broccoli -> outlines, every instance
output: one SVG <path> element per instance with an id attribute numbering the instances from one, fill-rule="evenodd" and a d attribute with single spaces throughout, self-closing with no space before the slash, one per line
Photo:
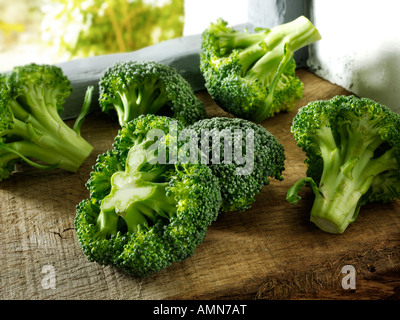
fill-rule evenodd
<path id="1" fill-rule="evenodd" d="M 280 181 L 283 180 L 284 163 L 285 159 L 284 148 L 275 137 L 263 127 L 248 120 L 239 118 L 216 117 L 201 120 L 188 127 L 188 130 L 194 130 L 201 139 L 200 149 L 203 151 L 201 155 L 203 163 L 208 163 L 214 175 L 218 177 L 220 183 L 222 198 L 221 212 L 248 210 L 255 200 L 255 196 L 259 194 L 264 186 L 269 184 L 269 178 L 274 178 Z"/>
<path id="2" fill-rule="evenodd" d="M 24 161 L 30 165 L 40 169 L 60 168 L 75 173 L 94 148 L 80 135 L 80 128 L 89 109 L 93 88 L 89 86 L 79 119 L 75 123 L 74 128 L 70 128 L 60 117 L 65 100 L 70 94 L 72 90 L 70 82 L 59 67 L 52 65 L 40 65 L 31 63 L 27 65 L 14 67 L 12 71 L 0 75 L 0 180 L 8 179 L 14 170 L 16 163 Z"/>
<path id="3" fill-rule="evenodd" d="M 293 57 L 295 51 L 320 39 L 320 34 L 307 18 L 301 16 L 294 21 L 268 29 L 257 28 L 254 33 L 241 32 L 227 26 L 227 22 L 221 19 L 211 25 L 203 32 L 200 56 L 200 68 L 205 80 L 205 85 L 210 95 L 218 105 L 226 111 L 238 117 L 244 118 L 258 123 L 275 114 L 282 111 L 291 111 L 298 100 L 302 97 L 304 84 L 295 75 L 296 63 Z"/>
<path id="4" fill-rule="evenodd" d="M 119 123 L 121 126 L 141 115 L 150 114 L 155 114 L 173 117 L 179 120 L 182 124 L 187 125 L 206 117 L 206 113 L 204 105 L 194 94 L 190 85 L 174 68 L 152 61 L 129 61 L 125 62 L 117 62 L 106 70 L 99 82 L 99 103 L 102 111 L 109 115 L 117 115 Z"/>
<path id="5" fill-rule="evenodd" d="M 343 233 L 349 225 L 355 221 L 361 207 L 370 202 L 388 202 L 400 197 L 400 116 L 385 106 L 366 98 L 359 98 L 351 96 L 337 96 L 327 101 L 315 101 L 301 108 L 293 120 L 292 131 L 299 147 L 306 153 L 307 177 L 302 178 L 298 181 L 288 190 L 287 197 L 288 201 L 295 204 L 300 200 L 298 193 L 304 184 L 312 188 L 315 198 L 311 212 L 311 221 L 322 230 L 331 233 Z"/>
<path id="6" fill-rule="evenodd" d="M 204 241 L 208 226 L 217 218 L 221 202 L 220 188 L 217 179 L 206 165 L 175 162 L 171 163 L 169 156 L 163 162 L 159 156 L 163 149 L 168 156 L 175 139 L 172 133 L 174 127 L 178 135 L 184 126 L 176 120 L 166 116 L 148 115 L 141 115 L 122 127 L 115 138 L 113 149 L 99 155 L 86 185 L 90 193 L 89 199 L 83 200 L 77 205 L 75 224 L 76 235 L 83 252 L 89 259 L 103 265 L 111 265 L 137 277 L 146 277 L 194 254 L 195 248 Z M 178 153 L 181 143 L 176 145 Z"/>

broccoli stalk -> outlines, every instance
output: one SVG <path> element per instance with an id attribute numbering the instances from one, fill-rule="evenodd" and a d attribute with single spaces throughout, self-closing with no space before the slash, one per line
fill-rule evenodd
<path id="1" fill-rule="evenodd" d="M 126 224 L 128 232 L 134 232 L 138 231 L 139 226 L 145 226 L 149 223 L 153 224 L 157 218 L 172 218 L 176 213 L 176 200 L 172 197 L 167 196 L 166 189 L 169 185 L 165 175 L 169 166 L 162 166 L 153 168 L 149 171 L 141 171 L 141 168 L 148 164 L 148 159 L 146 149 L 134 147 L 130 149 L 127 158 L 125 171 L 118 171 L 113 174 L 111 178 L 111 192 L 102 200 L 100 213 L 97 222 L 99 230 L 99 234 L 106 238 L 117 233 L 118 216 L 122 217 Z"/>
<path id="2" fill-rule="evenodd" d="M 317 30 L 306 17 L 302 16 L 286 24 L 279 25 L 271 29 L 256 29 L 254 33 L 240 32 L 228 27 L 225 21 L 219 20 L 216 24 L 212 24 L 203 34 L 201 59 L 201 69 L 206 80 L 206 86 L 211 95 L 222 108 L 233 114 L 256 122 L 260 122 L 276 113 L 284 110 L 288 111 L 292 110 L 297 100 L 301 98 L 303 90 L 303 84 L 295 75 L 296 64 L 293 58 L 294 53 L 301 48 L 319 40 L 321 37 Z"/>
<path id="3" fill-rule="evenodd" d="M 85 99 L 81 113 L 72 129 L 60 118 L 60 113 L 63 109 L 64 100 L 71 91 L 69 80 L 64 76 L 59 68 L 54 66 L 32 64 L 15 68 L 10 74 L 1 76 L 0 84 L 2 89 L 0 102 L 1 122 L 0 162 L 2 170 L 1 179 L 8 178 L 13 170 L 14 164 L 21 159 L 33 166 L 42 169 L 57 167 L 75 173 L 94 148 L 81 136 L 80 129 L 85 116 L 89 110 L 93 87 L 89 87 Z"/>
<path id="4" fill-rule="evenodd" d="M 359 129 L 362 128 L 353 128 L 354 131 L 349 132 L 346 150 L 333 149 L 331 156 L 323 155 L 324 169 L 321 178 L 319 191 L 316 195 L 311 212 L 311 220 L 323 230 L 336 233 L 341 233 L 346 229 L 348 225 L 356 220 L 360 207 L 364 204 L 362 200 L 363 195 L 367 193 L 376 177 L 388 170 L 396 170 L 399 166 L 394 153 L 393 147 L 377 158 L 374 158 L 374 151 L 384 142 L 378 137 L 369 139 L 361 134 L 366 132 Z"/>
<path id="5" fill-rule="evenodd" d="M 150 77 L 141 83 L 135 83 L 129 87 L 130 86 L 125 86 L 118 91 L 118 95 L 121 103 L 114 103 L 114 107 L 117 113 L 119 122 L 122 125 L 139 116 L 140 115 L 149 113 L 152 114 L 157 114 L 168 102 L 167 94 L 163 85 L 156 76 Z"/>
<path id="6" fill-rule="evenodd" d="M 320 187 L 317 187 L 314 181 L 310 178 L 304 178 L 299 180 L 292 188 L 289 193 L 288 199 L 298 192 L 302 185 L 305 183 L 309 184 L 314 192 L 315 197 L 310 214 L 310 221 L 314 222 L 319 228 L 327 232 L 334 233 L 343 233 L 348 226 L 356 220 L 361 206 L 366 203 L 363 197 L 370 189 L 375 178 L 388 170 L 395 170 L 399 166 L 394 155 L 393 147 L 378 158 L 372 160 L 373 152 L 367 150 L 361 155 L 352 151 L 353 157 L 347 161 L 342 159 L 337 149 L 334 150 L 329 158 L 323 156 L 324 169 L 319 183 Z M 358 141 L 362 144 L 364 141 Z"/>
<path id="7" fill-rule="evenodd" d="M 33 106 L 31 114 L 26 113 L 22 121 L 14 116 L 12 128 L 2 132 L 6 134 L 24 139 L 7 143 L 0 142 L 1 156 L 16 159 L 20 157 L 33 166 L 40 168 L 48 167 L 36 163 L 30 160 L 30 158 L 36 159 L 42 162 L 49 164 L 48 168 L 53 168 L 58 167 L 73 172 L 77 170 L 81 164 L 88 156 L 93 148 L 90 144 L 61 120 L 55 119 L 50 112 L 46 112 L 48 106 L 39 98 L 36 102 L 33 98 L 30 102 Z M 13 108 L 17 105 L 13 103 L 10 106 L 13 113 L 19 106 Z M 24 121 L 31 117 L 26 123 Z"/>
<path id="8" fill-rule="evenodd" d="M 288 191 L 287 198 L 289 202 L 296 203 L 300 198 L 297 194 L 305 183 L 316 193 L 310 216 L 310 220 L 323 230 L 331 233 L 343 233 L 347 226 L 355 221 L 362 205 L 372 201 L 391 201 L 400 196 L 400 188 L 397 181 L 392 180 L 393 185 L 383 191 L 377 187 L 383 183 L 375 183 L 387 175 L 399 176 L 399 142 L 398 134 L 400 117 L 386 108 L 366 99 L 347 98 L 339 97 L 328 102 L 311 104 L 300 111 L 294 122 L 293 131 L 300 146 L 304 148 L 310 157 L 307 161 L 309 168 L 309 177 L 303 178 L 296 182 Z M 306 122 L 315 122 L 313 129 L 306 129 Z M 320 161 L 315 160 L 317 154 Z M 309 116 L 314 114 L 314 120 Z"/>
<path id="9" fill-rule="evenodd" d="M 283 24 L 271 29 L 268 29 L 258 34 L 263 34 L 262 40 L 252 44 L 238 54 L 240 64 L 242 65 L 241 73 L 244 78 L 250 81 L 259 81 L 266 86 L 273 83 L 274 79 L 279 79 L 283 70 L 292 57 L 294 52 L 320 39 L 320 36 L 318 32 L 308 19 L 302 16 L 291 22 Z M 251 40 L 259 38 L 247 33 Z M 243 43 L 243 39 L 241 39 L 240 43 Z M 234 50 L 234 47 L 229 49 Z"/>

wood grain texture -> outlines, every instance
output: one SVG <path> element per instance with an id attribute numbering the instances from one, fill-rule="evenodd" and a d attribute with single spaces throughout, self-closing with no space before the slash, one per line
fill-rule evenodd
<path id="1" fill-rule="evenodd" d="M 400 201 L 383 205 L 373 204 L 363 207 L 356 222 L 341 235 L 330 235 L 316 228 L 308 219 L 313 197 L 307 188 L 302 191 L 302 199 L 296 207 L 285 201 L 287 189 L 299 178 L 305 174 L 304 155 L 296 145 L 290 131 L 291 122 L 298 108 L 313 100 L 327 99 L 339 94 L 350 94 L 342 88 L 321 79 L 306 70 L 298 70 L 298 74 L 305 85 L 304 97 L 292 112 L 279 114 L 262 124 L 281 141 L 286 151 L 286 168 L 283 182 L 273 181 L 264 188 L 251 209 L 245 212 L 222 214 L 209 229 L 205 241 L 197 249 L 193 256 L 145 279 L 136 279 L 110 267 L 103 267 L 88 261 L 81 251 L 75 237 L 74 227 L 75 207 L 80 200 L 89 197 L 85 185 L 98 154 L 109 149 L 118 130 L 118 124 L 101 114 L 91 114 L 83 125 L 82 134 L 96 149 L 75 175 L 60 170 L 42 171 L 24 166 L 11 179 L 0 183 L 0 290 L 2 299 L 284 299 L 400 299 Z M 342 289 L 342 267 L 349 264 L 356 268 L 356 290 Z M 41 272 L 44 265 L 53 265 L 56 273 L 56 289 L 45 289 L 41 286 L 45 274 Z M 218 108 L 205 91 L 197 94 L 206 104 L 209 116 L 230 116 Z"/>

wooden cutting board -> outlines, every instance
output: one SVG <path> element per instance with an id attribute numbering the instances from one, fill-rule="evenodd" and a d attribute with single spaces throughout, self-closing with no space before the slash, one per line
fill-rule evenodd
<path id="1" fill-rule="evenodd" d="M 76 241 L 74 229 L 75 207 L 80 200 L 89 196 L 85 184 L 98 154 L 110 149 L 119 125 L 101 114 L 91 114 L 84 123 L 82 134 L 96 149 L 75 175 L 60 170 L 42 171 L 25 166 L 9 180 L 0 183 L 0 285 L 1 299 L 396 299 L 400 298 L 400 201 L 383 205 L 373 204 L 363 207 L 356 222 L 341 235 L 328 234 L 316 228 L 309 220 L 309 211 L 314 197 L 307 188 L 302 191 L 302 199 L 297 206 L 287 203 L 285 198 L 288 188 L 299 178 L 305 175 L 304 154 L 296 145 L 290 131 L 291 122 L 298 108 L 289 113 L 283 113 L 265 121 L 263 125 L 281 141 L 286 151 L 286 168 L 283 182 L 273 181 L 264 188 L 253 207 L 246 212 L 224 214 L 209 228 L 206 239 L 197 249 L 193 256 L 145 279 L 137 279 L 115 269 L 88 262 Z M 327 99 L 339 94 L 350 94 L 346 90 L 321 79 L 306 70 L 298 70 L 298 75 L 305 84 L 304 97 L 296 106 L 302 106 L 313 100 Z M 212 100 L 204 90 L 197 95 L 205 102 L 210 117 L 226 115 Z M 342 285 L 346 276 L 341 270 L 346 265 L 354 266 L 355 289 L 344 289 Z"/>

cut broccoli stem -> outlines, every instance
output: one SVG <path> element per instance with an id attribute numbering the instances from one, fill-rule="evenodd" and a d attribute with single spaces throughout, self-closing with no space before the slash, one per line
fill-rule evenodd
<path id="1" fill-rule="evenodd" d="M 148 160 L 147 153 L 142 144 L 139 144 L 130 149 L 127 158 L 125 171 L 118 171 L 113 174 L 111 178 L 111 183 L 112 187 L 110 193 L 102 200 L 101 207 L 101 217 L 98 221 L 98 227 L 100 231 L 103 227 L 102 224 L 107 215 L 113 215 L 120 216 L 125 221 L 128 232 L 137 232 L 138 228 L 154 223 L 157 217 L 166 218 L 168 219 L 176 215 L 176 209 L 177 203 L 173 197 L 168 197 L 166 188 L 169 184 L 164 175 L 170 166 L 166 165 L 160 166 L 156 165 L 152 166 L 148 164 Z M 106 230 L 100 234 L 104 237 L 110 235 L 110 230 Z M 111 235 L 116 234 L 118 230 L 113 227 L 111 231 Z"/>
<path id="2" fill-rule="evenodd" d="M 138 182 L 145 185 L 137 188 L 141 189 L 145 188 L 148 193 L 144 193 L 142 197 L 139 195 L 138 199 L 133 200 L 129 198 L 130 205 L 126 213 L 122 216 L 128 227 L 128 232 L 136 232 L 139 226 L 154 223 L 157 216 L 163 217 L 168 219 L 176 215 L 176 202 L 173 198 L 166 196 L 166 188 L 169 183 L 157 183 L 149 182 L 145 183 L 142 181 Z"/>
<path id="3" fill-rule="evenodd" d="M 376 140 L 368 141 L 368 137 L 364 137 L 366 143 L 362 143 L 362 135 L 355 133 L 349 140 L 351 151 L 346 149 L 345 155 L 341 159 L 337 148 L 336 147 L 333 157 L 327 153 L 323 156 L 324 166 L 318 190 L 315 194 L 315 198 L 313 206 L 311 210 L 311 216 L 310 220 L 316 224 L 319 228 L 327 232 L 340 234 L 356 219 L 360 208 L 363 195 L 367 193 L 376 177 L 389 170 L 395 170 L 398 166 L 394 148 L 388 150 L 377 158 L 374 158 L 374 153 L 370 146 L 376 146 Z M 363 154 L 359 155 L 359 150 L 364 150 Z"/>
<path id="4" fill-rule="evenodd" d="M 327 200 L 322 194 L 316 194 L 313 206 L 310 215 L 310 221 L 312 222 L 322 230 L 326 232 L 339 234 L 344 232 L 344 231 L 350 223 L 354 222 L 359 212 L 355 210 L 359 208 L 358 204 L 361 197 L 361 193 L 357 193 L 347 184 L 347 188 L 341 192 L 347 191 L 345 195 L 343 193 L 337 194 L 339 193 L 334 194 L 332 199 Z"/>
<path id="5" fill-rule="evenodd" d="M 265 50 L 266 54 L 262 56 L 247 73 L 246 78 L 250 80 L 259 79 L 263 84 L 269 85 L 273 78 L 271 75 L 274 75 L 278 68 L 280 63 L 286 54 L 287 55 L 286 60 L 291 60 L 287 58 L 292 57 L 294 52 L 320 39 L 321 37 L 319 33 L 309 20 L 302 16 L 295 20 L 285 24 L 280 25 L 274 28 L 268 33 L 260 46 L 260 51 Z"/>
<path id="6" fill-rule="evenodd" d="M 71 127 L 66 126 L 66 127 L 61 126 L 53 129 L 55 130 L 54 135 L 56 138 L 56 132 L 59 132 L 59 137 L 54 139 L 53 147 L 49 153 L 56 153 L 59 159 L 56 163 L 58 163 L 58 167 L 67 171 L 76 172 L 82 164 L 88 157 L 93 150 L 93 146 L 70 128 Z M 41 160 L 52 165 L 55 162 L 50 162 L 45 158 L 40 159 Z"/>
<path id="7" fill-rule="evenodd" d="M 360 207 L 360 202 L 363 196 L 369 189 L 375 176 L 372 174 L 360 183 L 356 182 L 359 177 L 354 177 L 354 180 L 339 172 L 336 177 L 335 184 L 331 185 L 321 180 L 319 192 L 315 194 L 315 200 L 310 215 L 310 220 L 314 223 L 322 230 L 331 233 L 339 234 L 344 232 L 348 226 L 356 220 Z"/>
<path id="8" fill-rule="evenodd" d="M 288 23 L 280 25 L 272 29 L 267 39 L 266 45 L 275 47 L 274 43 L 276 44 L 282 41 L 282 35 L 284 35 L 283 42 L 288 45 L 287 49 L 292 52 L 296 51 L 303 47 L 308 45 L 321 39 L 321 36 L 318 31 L 308 19 L 304 16 L 300 16 L 300 17 Z"/>

